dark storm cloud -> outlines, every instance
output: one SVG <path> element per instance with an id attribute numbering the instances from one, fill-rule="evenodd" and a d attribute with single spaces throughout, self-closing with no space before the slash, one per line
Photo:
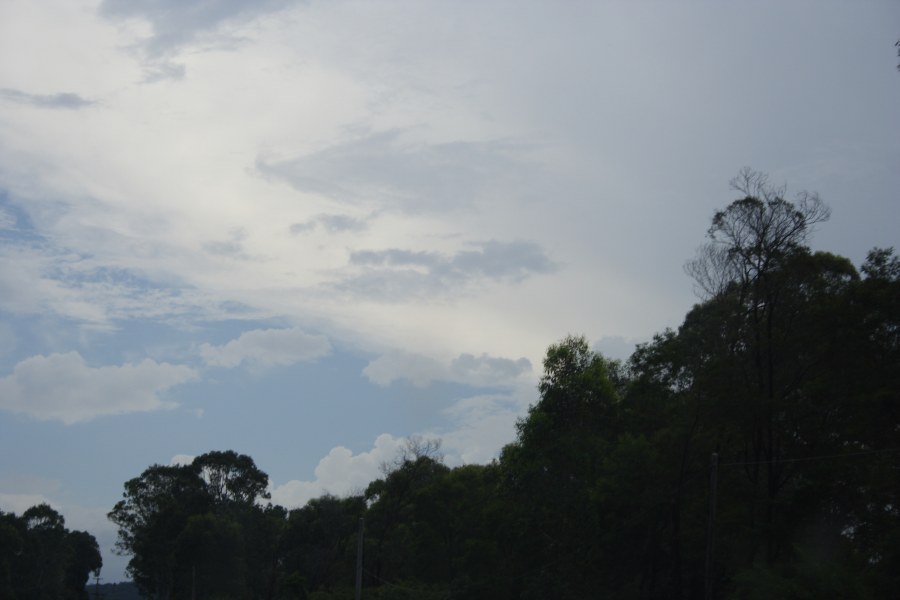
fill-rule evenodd
<path id="1" fill-rule="evenodd" d="M 356 251 L 351 254 L 350 265 L 362 268 L 361 272 L 336 284 L 339 290 L 370 299 L 389 301 L 458 293 L 466 286 L 482 281 L 517 283 L 533 275 L 551 273 L 558 270 L 558 265 L 548 258 L 541 247 L 531 242 L 506 242 L 490 241 L 478 245 L 477 249 L 464 251 L 451 255 L 434 252 L 418 252 L 401 249 L 372 250 Z"/>
<path id="2" fill-rule="evenodd" d="M 49 95 L 30 94 L 19 90 L 9 89 L 0 89 L 0 97 L 14 102 L 31 105 L 38 108 L 59 109 L 78 109 L 90 106 L 96 102 L 85 99 L 78 95 L 73 93 L 61 93 Z"/>
<path id="3" fill-rule="evenodd" d="M 257 159 L 258 172 L 270 177 L 282 180 L 302 192 L 320 194 L 344 203 L 375 201 L 386 207 L 413 213 L 423 213 L 451 211 L 470 206 L 488 185 L 507 179 L 525 180 L 533 169 L 523 158 L 528 146 L 500 141 L 478 142 L 456 142 L 433 144 L 404 142 L 401 138 L 402 131 L 394 130 L 374 134 L 293 159 L 283 160 Z"/>

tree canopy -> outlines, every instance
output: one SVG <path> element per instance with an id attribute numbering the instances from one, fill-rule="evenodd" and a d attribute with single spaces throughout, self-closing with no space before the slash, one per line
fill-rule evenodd
<path id="1" fill-rule="evenodd" d="M 744 169 L 732 184 L 741 196 L 713 215 L 706 243 L 687 267 L 702 297 L 676 330 L 665 330 L 637 348 L 625 364 L 600 356 L 585 337 L 569 335 L 547 349 L 538 400 L 517 423 L 516 436 L 490 465 L 446 466 L 435 441 L 416 440 L 361 493 L 342 498 L 326 495 L 292 511 L 266 503 L 267 476 L 249 458 L 230 451 L 206 453 L 187 466 L 153 466 L 125 484 L 125 494 L 109 516 L 119 527 L 119 549 L 130 556 L 129 570 L 144 594 L 158 598 L 353 598 L 358 520 L 365 519 L 363 584 L 366 598 L 503 599 L 611 597 L 636 599 L 890 597 L 900 588 L 900 263 L 892 249 L 874 248 L 858 269 L 846 258 L 808 247 L 816 225 L 829 218 L 829 210 L 815 194 L 802 193 L 792 202 L 762 174 Z M 40 510 L 22 517 L 35 528 L 56 528 L 53 514 Z M 0 542 L 17 539 L 12 528 Z M 712 453 L 719 459 L 712 478 Z"/>
<path id="2" fill-rule="evenodd" d="M 99 572 L 102 566 L 102 560 L 96 539 L 89 533 L 82 531 L 71 531 L 66 528 L 63 516 L 47 504 L 40 504 L 27 509 L 21 516 L 0 511 L 0 598 L 11 600 L 84 600 L 88 598 L 85 587 L 90 575 Z"/>

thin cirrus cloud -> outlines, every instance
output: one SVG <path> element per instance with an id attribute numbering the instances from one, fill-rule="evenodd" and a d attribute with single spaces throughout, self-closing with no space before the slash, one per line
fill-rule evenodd
<path id="1" fill-rule="evenodd" d="M 20 90 L 4 88 L 0 90 L 0 98 L 17 103 L 31 106 L 36 108 L 49 109 L 69 109 L 67 110 L 79 109 L 95 105 L 94 101 L 88 100 L 74 93 L 68 92 L 47 95 L 27 93 Z"/>
<path id="2" fill-rule="evenodd" d="M 289 229 L 292 235 L 297 235 L 312 231 L 320 225 L 329 233 L 358 232 L 365 231 L 368 227 L 368 222 L 364 219 L 359 219 L 348 215 L 340 214 L 320 214 L 313 219 L 305 222 L 297 223 L 292 224 Z"/>
<path id="3" fill-rule="evenodd" d="M 335 289 L 356 296 L 385 302 L 406 301 L 411 298 L 420 298 L 445 294 L 458 294 L 465 286 L 481 281 L 508 283 L 518 283 L 534 275 L 554 273 L 560 266 L 549 258 L 537 243 L 524 241 L 509 242 L 490 241 L 475 244 L 473 248 L 450 255 L 434 251 L 416 251 L 394 248 L 379 250 L 352 251 L 349 262 L 356 272 L 333 284 Z"/>
<path id="4" fill-rule="evenodd" d="M 150 24 L 153 33 L 134 45 L 143 57 L 144 81 L 148 83 L 165 80 L 184 80 L 188 72 L 185 65 L 171 58 L 201 39 L 218 47 L 236 45 L 239 37 L 222 33 L 225 24 L 242 24 L 269 13 L 278 11 L 296 2 L 296 0 L 259 0 L 252 2 L 240 0 L 205 0 L 201 2 L 188 2 L 180 0 L 103 0 L 97 11 L 100 15 L 112 21 L 117 22 L 139 19 Z"/>
<path id="5" fill-rule="evenodd" d="M 216 256 L 229 259 L 246 261 L 255 259 L 246 252 L 244 246 L 244 242 L 247 237 L 247 231 L 243 228 L 238 228 L 231 231 L 227 240 L 220 240 L 208 242 L 203 245 L 204 250 L 209 253 Z"/>
<path id="6" fill-rule="evenodd" d="M 204 342 L 200 349 L 201 356 L 207 365 L 213 367 L 234 368 L 244 364 L 262 367 L 288 366 L 330 355 L 331 347 L 325 336 L 309 334 L 299 329 L 293 329 L 276 329 L 254 330 L 246 332 L 225 344 L 216 346 Z"/>
<path id="7" fill-rule="evenodd" d="M 202 2 L 185 2 L 181 0 L 104 0 L 99 7 L 99 14 L 113 20 L 142 19 L 152 24 L 153 34 L 145 42 L 147 52 L 152 56 L 160 56 L 171 52 L 194 40 L 200 34 L 214 30 L 226 22 L 240 18 L 244 21 L 267 13 L 274 12 L 295 3 L 296 0 L 258 0 L 254 2 L 246 2 L 242 0 L 206 0 Z"/>
<path id="8" fill-rule="evenodd" d="M 178 406 L 175 402 L 161 398 L 160 394 L 174 387 L 197 379 L 196 371 L 186 366 L 161 363 L 148 359 L 139 363 L 93 367 L 89 366 L 77 351 L 30 357 L 18 363 L 11 374 L 0 379 L 0 409 L 26 415 L 41 420 L 56 420 L 68 425 L 89 421 L 102 416 L 170 409 Z"/>
<path id="9" fill-rule="evenodd" d="M 451 212 L 470 208 L 499 181 L 525 182 L 533 175 L 535 166 L 526 159 L 527 144 L 515 144 L 499 140 L 432 143 L 405 141 L 401 130 L 389 130 L 370 134 L 295 158 L 280 160 L 257 158 L 256 169 L 262 174 L 273 179 L 284 181 L 299 191 L 321 195 L 346 204 L 374 203 L 379 207 L 413 214 Z"/>
<path id="10" fill-rule="evenodd" d="M 447 364 L 426 356 L 403 352 L 393 352 L 384 354 L 373 360 L 364 368 L 363 373 L 371 382 L 381 386 L 386 386 L 398 380 L 407 380 L 417 387 L 426 387 L 434 381 L 445 381 L 480 386 L 495 387 L 506 387 L 514 384 L 521 375 L 532 373 L 531 361 L 523 357 L 516 360 L 484 354 L 477 356 L 467 353 L 461 354 Z"/>

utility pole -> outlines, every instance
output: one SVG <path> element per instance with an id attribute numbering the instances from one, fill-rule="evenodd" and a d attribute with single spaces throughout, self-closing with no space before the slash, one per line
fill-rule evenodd
<path id="1" fill-rule="evenodd" d="M 357 554 L 356 583 L 355 596 L 355 600 L 361 600 L 362 582 L 363 558 L 363 545 L 364 523 L 364 519 L 362 516 L 359 520 Z"/>
<path id="2" fill-rule="evenodd" d="M 718 454 L 714 452 L 711 456 L 710 473 L 709 510 L 707 532 L 705 564 L 705 600 L 712 600 L 713 596 L 713 571 L 714 549 L 714 532 L 716 512 L 717 490 Z"/>
<path id="3" fill-rule="evenodd" d="M 101 595 L 99 587 L 101 579 L 100 576 L 100 571 L 99 569 L 94 572 L 95 585 L 94 592 L 94 599 L 99 600 L 105 596 Z"/>

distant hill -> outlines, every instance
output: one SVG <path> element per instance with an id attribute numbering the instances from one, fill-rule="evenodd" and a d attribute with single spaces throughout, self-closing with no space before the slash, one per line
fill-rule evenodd
<path id="1" fill-rule="evenodd" d="M 136 586 L 131 582 L 123 582 L 121 583 L 107 583 L 97 585 L 90 583 L 85 587 L 89 598 L 93 600 L 96 598 L 104 600 L 142 600 L 139 594 Z"/>

